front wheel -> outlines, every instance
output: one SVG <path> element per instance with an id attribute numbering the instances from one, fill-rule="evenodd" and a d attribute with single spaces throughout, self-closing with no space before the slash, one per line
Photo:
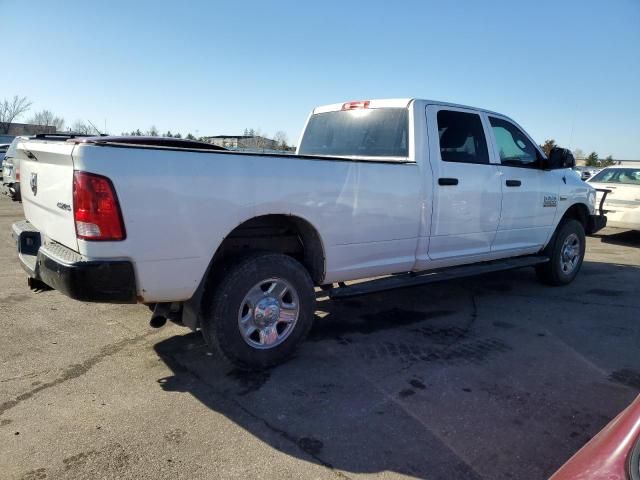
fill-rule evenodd
<path id="1" fill-rule="evenodd" d="M 558 227 L 548 246 L 545 248 L 545 252 L 550 258 L 549 262 L 540 265 L 536 267 L 536 272 L 540 280 L 544 283 L 555 286 L 564 285 L 571 283 L 578 273 L 582 265 L 585 253 L 585 234 L 584 229 L 581 223 L 572 219 L 568 219 L 563 221 Z"/>
<path id="2" fill-rule="evenodd" d="M 203 316 L 202 331 L 206 342 L 237 367 L 253 370 L 267 368 L 282 362 L 292 355 L 296 347 L 307 335 L 312 325 L 315 302 L 315 296 L 313 284 L 305 268 L 292 257 L 274 253 L 257 253 L 242 259 L 229 268 L 223 278 L 212 285 L 213 290 Z"/>

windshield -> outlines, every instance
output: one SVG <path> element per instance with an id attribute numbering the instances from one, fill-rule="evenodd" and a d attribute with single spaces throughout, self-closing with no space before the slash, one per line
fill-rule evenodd
<path id="1" fill-rule="evenodd" d="M 640 185 L 640 168 L 618 168 L 614 169 L 604 169 L 590 179 L 591 182 L 610 183 L 623 184 Z"/>
<path id="2" fill-rule="evenodd" d="M 408 157 L 408 110 L 404 108 L 383 108 L 381 109 L 359 109 L 316 114 L 312 115 L 305 130 L 298 153 L 304 155 L 351 156 L 374 157 Z"/>

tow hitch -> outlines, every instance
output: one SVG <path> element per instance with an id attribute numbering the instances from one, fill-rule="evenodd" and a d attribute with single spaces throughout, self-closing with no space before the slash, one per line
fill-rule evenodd
<path id="1" fill-rule="evenodd" d="M 48 285 L 40 280 L 32 277 L 28 277 L 27 279 L 27 283 L 30 289 L 35 292 L 38 293 L 52 290 L 52 288 Z"/>

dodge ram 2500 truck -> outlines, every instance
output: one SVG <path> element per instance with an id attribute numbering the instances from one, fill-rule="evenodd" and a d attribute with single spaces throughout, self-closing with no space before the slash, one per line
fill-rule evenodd
<path id="1" fill-rule="evenodd" d="M 574 162 L 570 152 L 556 148 L 548 158 L 518 124 L 504 115 L 481 109 L 419 99 L 389 99 L 341 103 L 316 108 L 308 118 L 295 155 L 230 152 L 204 143 L 153 138 L 109 137 L 27 140 L 19 144 L 25 221 L 13 225 L 19 257 L 32 285 L 47 285 L 83 302 L 144 303 L 153 307 L 152 324 L 161 325 L 167 318 L 202 332 L 207 342 L 233 363 L 243 368 L 265 368 L 286 359 L 311 328 L 317 291 L 334 297 L 428 282 L 437 277 L 448 278 L 514 267 L 534 266 L 542 281 L 556 286 L 570 283 L 580 270 L 585 250 L 585 235 L 603 227 L 607 220 L 595 210 L 595 190 L 570 172 Z M 371 277 L 377 279 L 348 285 L 343 282 Z"/>

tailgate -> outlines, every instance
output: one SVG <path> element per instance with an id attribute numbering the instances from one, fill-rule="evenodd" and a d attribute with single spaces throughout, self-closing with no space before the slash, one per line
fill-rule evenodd
<path id="1" fill-rule="evenodd" d="M 25 216 L 27 220 L 45 236 L 74 250 L 78 250 L 73 212 L 73 179 L 74 169 L 72 155 L 75 144 L 60 142 L 34 141 L 25 141 L 18 145 L 17 156 L 20 160 L 20 174 L 21 192 Z"/>

